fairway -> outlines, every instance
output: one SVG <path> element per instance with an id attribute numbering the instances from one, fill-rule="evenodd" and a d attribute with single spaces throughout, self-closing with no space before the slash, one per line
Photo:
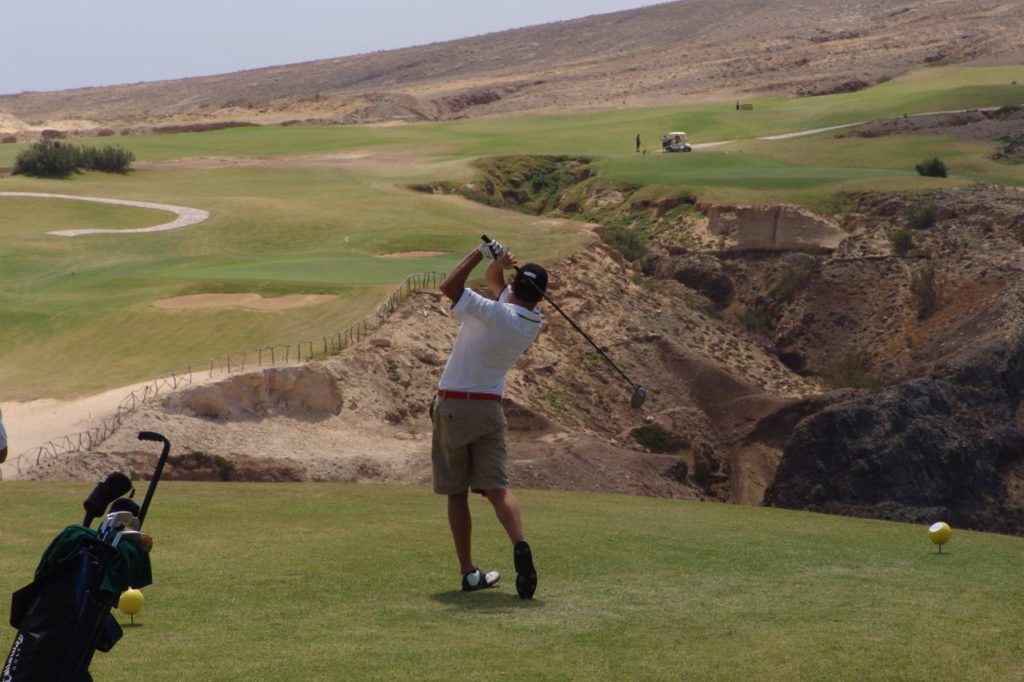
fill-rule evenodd
<path id="1" fill-rule="evenodd" d="M 442 500 L 423 487 L 329 484 L 207 484 L 162 482 L 145 527 L 154 537 L 154 585 L 144 589 L 146 607 L 112 653 L 96 655 L 91 672 L 101 680 L 334 680 L 338 679 L 709 680 L 1019 679 L 1024 673 L 1019 640 L 1024 633 L 1024 593 L 1019 574 L 1022 539 L 957 530 L 942 556 L 929 544 L 926 527 L 759 508 L 579 493 L 523 491 L 520 496 L 541 579 L 536 599 L 526 603 L 516 598 L 510 548 L 487 503 L 474 499 L 476 561 L 504 572 L 499 588 L 479 593 L 460 593 Z M 49 540 L 66 524 L 77 521 L 88 484 L 4 483 L 4 506 L 9 518 L 32 519 L 32 524 L 0 528 L 0 591 L 7 593 L 27 582 Z"/>
<path id="2" fill-rule="evenodd" d="M 210 212 L 207 222 L 167 233 L 95 235 L 66 239 L 45 234 L 52 229 L 135 228 L 166 222 L 168 213 L 137 208 L 20 197 L 0 197 L 0 315 L 9 344 L 0 369 L 0 401 L 74 397 L 204 365 L 214 358 L 267 345 L 296 343 L 334 333 L 367 315 L 411 272 L 447 272 L 484 232 L 510 245 L 521 260 L 552 262 L 578 248 L 589 237 L 584 226 L 489 208 L 456 197 L 421 194 L 408 189 L 409 184 L 471 180 L 473 159 L 494 154 L 567 154 L 594 158 L 600 182 L 664 188 L 669 193 L 689 192 L 706 202 L 766 204 L 787 201 L 823 209 L 838 191 L 926 189 L 978 182 L 1024 183 L 1024 166 L 991 161 L 991 145 L 936 136 L 836 140 L 831 132 L 792 140 L 762 141 L 761 137 L 927 111 L 1024 104 L 1024 87 L 1013 85 L 1018 67 L 936 67 L 909 74 L 858 92 L 818 97 L 752 100 L 753 111 L 735 111 L 733 102 L 545 116 L 518 116 L 390 126 L 319 126 L 241 127 L 210 132 L 118 137 L 118 143 L 134 151 L 141 168 L 124 177 L 89 172 L 65 181 L 3 176 L 0 191 L 47 192 L 171 204 Z M 332 294 L 336 303 L 286 311 L 163 311 L 152 307 L 155 301 L 194 293 Z M 687 129 L 692 142 L 732 141 L 724 145 L 688 154 L 635 154 L 632 141 L 638 132 L 653 151 L 662 132 Z M 921 178 L 913 164 L 935 154 L 948 161 L 949 179 Z M 0 167 L 10 166 L 22 145 L 0 145 Z M 409 259 L 380 257 L 405 251 L 443 254 Z M 48 371 L 36 369 L 44 357 Z"/>

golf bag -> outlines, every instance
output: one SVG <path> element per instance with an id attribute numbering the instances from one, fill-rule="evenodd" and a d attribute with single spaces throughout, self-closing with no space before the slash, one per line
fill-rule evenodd
<path id="1" fill-rule="evenodd" d="M 163 442 L 163 450 L 141 508 L 131 499 L 120 496 L 134 493 L 130 479 L 122 473 L 113 473 L 99 483 L 84 504 L 86 512 L 83 524 L 67 526 L 51 543 L 41 557 L 33 582 L 12 594 L 10 622 L 18 631 L 5 664 L 0 672 L 0 682 L 78 682 L 91 680 L 88 669 L 95 651 L 108 652 L 124 634 L 110 612 L 125 589 L 143 587 L 152 583 L 151 567 L 146 541 L 140 530 L 170 449 L 168 439 L 151 432 L 141 432 L 138 439 Z M 88 527 L 110 505 L 110 509 L 97 531 Z"/>

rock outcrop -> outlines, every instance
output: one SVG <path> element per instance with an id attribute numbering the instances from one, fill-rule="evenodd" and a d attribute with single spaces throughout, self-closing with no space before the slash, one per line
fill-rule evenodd
<path id="1" fill-rule="evenodd" d="M 801 422 L 787 442 L 774 481 L 765 496 L 765 504 L 835 513 L 919 522 L 945 520 L 962 527 L 1019 534 L 1024 532 L 1024 432 L 1018 416 L 1024 392 L 1024 330 L 1020 329 L 1024 304 L 1024 287 L 1018 286 L 1003 296 L 1005 314 L 992 335 L 971 349 L 942 361 L 929 376 L 912 379 L 873 395 L 866 395 L 831 406 Z"/>
<path id="2" fill-rule="evenodd" d="M 178 412 L 194 416 L 225 421 L 254 420 L 275 416 L 284 416 L 316 420 L 339 414 L 342 408 L 342 394 L 335 376 L 321 364 L 310 364 L 305 366 L 267 369 L 261 372 L 239 375 L 218 383 L 185 390 L 168 398 L 167 407 L 169 412 Z"/>
<path id="3" fill-rule="evenodd" d="M 736 252 L 761 251 L 800 251 L 814 253 L 832 253 L 846 235 L 836 224 L 801 207 L 781 205 L 764 207 L 726 206 L 707 206 L 708 229 L 709 233 L 724 240 L 725 250 Z"/>

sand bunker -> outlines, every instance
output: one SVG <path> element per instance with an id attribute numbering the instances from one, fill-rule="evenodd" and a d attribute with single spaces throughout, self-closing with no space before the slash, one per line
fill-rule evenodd
<path id="1" fill-rule="evenodd" d="M 144 228 L 118 229 L 99 228 L 93 229 L 76 229 L 52 231 L 47 233 L 52 235 L 72 237 L 97 234 L 122 234 L 160 232 L 182 228 L 203 222 L 209 218 L 209 212 L 200 209 L 148 202 L 60 194 L 25 192 L 0 192 L 0 196 L 34 197 L 86 201 L 97 203 L 121 205 L 166 211 L 174 213 L 178 216 L 174 221 Z"/>
<path id="2" fill-rule="evenodd" d="M 398 259 L 406 259 L 430 257 L 445 255 L 448 253 L 447 252 L 439 251 L 405 251 L 403 252 L 396 252 L 380 255 L 381 258 Z"/>
<path id="3" fill-rule="evenodd" d="M 335 300 L 337 296 L 332 294 L 290 295 L 271 298 L 266 298 L 254 293 L 242 293 L 238 294 L 197 294 L 176 297 L 155 301 L 153 305 L 158 308 L 174 310 L 189 309 L 209 309 L 225 307 L 243 307 L 249 309 L 261 311 L 273 311 L 320 304 Z"/>

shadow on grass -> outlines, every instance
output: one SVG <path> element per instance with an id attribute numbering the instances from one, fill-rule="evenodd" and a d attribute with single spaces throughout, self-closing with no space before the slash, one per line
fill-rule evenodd
<path id="1" fill-rule="evenodd" d="M 450 607 L 477 611 L 485 611 L 498 612 L 526 608 L 540 608 L 545 603 L 541 600 L 521 600 L 515 593 L 502 592 L 498 587 L 474 592 L 452 591 L 438 593 L 431 596 L 434 601 Z"/>

